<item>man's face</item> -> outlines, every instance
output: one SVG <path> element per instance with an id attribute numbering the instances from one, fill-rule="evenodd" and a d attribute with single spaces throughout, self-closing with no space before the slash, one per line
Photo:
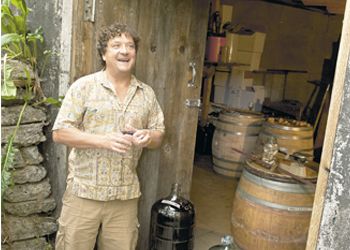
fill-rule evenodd
<path id="1" fill-rule="evenodd" d="M 124 73 L 129 73 L 132 69 L 135 64 L 136 58 L 136 51 L 135 44 L 131 36 L 125 34 L 121 34 L 121 36 L 114 37 L 108 41 L 106 51 L 102 57 L 106 64 L 106 68 L 117 72 Z"/>

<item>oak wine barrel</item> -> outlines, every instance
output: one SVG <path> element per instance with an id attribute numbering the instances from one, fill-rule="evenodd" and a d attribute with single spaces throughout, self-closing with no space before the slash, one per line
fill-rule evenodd
<path id="1" fill-rule="evenodd" d="M 248 154 L 253 151 L 265 117 L 260 113 L 241 110 L 236 111 L 230 112 L 226 111 L 219 114 L 218 120 L 214 122 L 215 128 L 212 144 L 213 168 L 215 172 L 226 176 L 239 178 L 243 169 L 242 165 L 245 160 L 245 156 L 232 150 L 233 147 Z"/>
<path id="2" fill-rule="evenodd" d="M 288 250 L 305 249 L 308 231 L 314 199 L 314 187 L 298 182 L 286 175 L 273 172 L 265 169 L 255 162 L 247 161 L 241 177 L 234 197 L 231 221 L 231 226 L 232 234 L 237 245 L 243 249 L 256 250 Z M 304 178 L 315 183 L 317 176 L 316 171 L 314 176 Z"/>

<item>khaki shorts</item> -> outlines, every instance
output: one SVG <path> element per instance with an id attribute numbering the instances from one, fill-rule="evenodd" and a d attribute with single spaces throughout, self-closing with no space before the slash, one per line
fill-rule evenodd
<path id="1" fill-rule="evenodd" d="M 60 218 L 58 219 L 59 227 L 56 238 L 56 250 L 93 250 L 97 239 L 98 250 L 132 250 L 136 248 L 138 233 L 138 222 L 137 215 L 138 199 L 127 200 L 125 201 L 120 200 L 108 201 L 97 201 L 80 198 L 72 194 L 70 188 L 68 187 L 63 197 L 63 205 Z"/>

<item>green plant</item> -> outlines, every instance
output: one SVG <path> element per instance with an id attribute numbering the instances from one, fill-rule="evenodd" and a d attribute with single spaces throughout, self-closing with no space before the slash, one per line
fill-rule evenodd
<path id="1" fill-rule="evenodd" d="M 16 96 L 17 89 L 11 77 L 11 72 L 12 74 L 13 68 L 9 65 L 7 63 L 7 55 L 6 53 L 3 59 L 3 82 L 1 90 L 1 96 L 6 99 L 11 98 Z"/>
<path id="2" fill-rule="evenodd" d="M 25 0 L 2 0 L 1 4 L 1 23 L 2 27 L 1 44 L 3 68 L 3 74 L 1 94 L 1 98 L 6 100 L 15 99 L 17 94 L 17 87 L 12 76 L 14 68 L 8 63 L 12 60 L 20 61 L 25 66 L 21 69 L 24 73 L 25 77 L 25 93 L 23 98 L 24 104 L 18 118 L 14 131 L 9 137 L 5 147 L 5 153 L 2 157 L 1 168 L 1 195 L 11 183 L 11 174 L 10 170 L 16 153 L 13 144 L 25 110 L 34 97 L 39 96 L 38 101 L 32 105 L 49 104 L 60 106 L 60 101 L 50 97 L 46 98 L 43 94 L 40 86 L 41 76 L 46 65 L 47 57 L 52 55 L 53 53 L 47 50 L 40 54 L 40 50 L 38 48 L 38 44 L 44 42 L 44 40 L 41 27 L 37 28 L 33 33 L 28 30 L 27 23 L 27 19 L 28 15 L 31 10 L 27 7 Z M 41 70 L 39 73 L 38 58 L 43 58 Z M 30 72 L 34 73 L 34 81 L 32 81 Z"/>
<path id="3" fill-rule="evenodd" d="M 37 62 L 36 61 L 38 53 L 37 43 L 38 41 L 43 42 L 42 29 L 41 27 L 37 28 L 32 34 L 27 28 L 27 19 L 28 15 L 31 10 L 27 6 L 25 0 L 3 0 L 1 8 L 1 18 L 2 30 L 3 34 L 1 40 L 1 44 L 2 50 L 6 52 L 11 59 L 16 58 L 21 60 L 28 61 L 32 66 L 36 66 Z"/>

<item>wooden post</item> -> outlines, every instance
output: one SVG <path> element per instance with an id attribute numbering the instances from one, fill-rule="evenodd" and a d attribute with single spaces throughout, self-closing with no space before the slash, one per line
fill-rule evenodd
<path id="1" fill-rule="evenodd" d="M 349 145 L 345 140 L 343 143 L 343 147 L 335 147 L 335 137 L 336 133 L 346 122 L 337 119 L 340 117 L 341 106 L 345 104 L 345 100 L 349 99 L 349 93 L 344 92 L 344 88 L 349 92 L 349 71 L 346 76 L 346 69 L 349 64 L 350 46 L 350 5 L 348 0 L 345 12 L 341 39 L 333 88 L 325 138 L 321 160 L 313 211 L 311 219 L 306 250 L 315 250 L 317 246 L 321 249 L 342 249 L 340 248 L 333 248 L 332 246 L 337 244 L 349 244 L 349 242 L 341 242 L 345 240 L 340 237 L 336 243 L 334 238 L 326 243 L 331 245 L 326 247 L 325 238 L 330 236 L 321 231 L 325 230 L 331 235 L 344 232 L 335 232 L 327 223 L 325 217 L 323 213 L 324 209 L 331 200 L 326 199 L 326 192 L 332 188 L 331 184 L 337 179 L 331 176 L 333 172 L 333 168 L 340 164 L 343 173 L 335 172 L 339 175 L 349 172 L 349 162 L 345 161 L 341 163 L 341 158 L 346 156 L 341 153 L 337 158 L 337 151 L 345 150 Z M 337 202 L 341 192 L 337 193 L 333 193 L 333 202 Z M 349 221 L 344 220 L 342 223 L 349 229 Z M 344 134 L 344 141 L 349 135 Z M 336 208 L 342 210 L 338 203 Z M 335 171 L 340 171 L 336 167 Z M 320 243 L 325 245 L 319 246 Z M 347 186 L 345 190 L 350 188 Z M 343 95 L 345 98 L 343 101 Z M 349 114 L 344 114 L 348 116 Z"/>
<path id="2" fill-rule="evenodd" d="M 206 125 L 208 120 L 208 116 L 210 105 L 210 99 L 212 88 L 213 78 L 215 71 L 215 66 L 208 65 L 210 66 L 205 67 L 203 71 L 203 76 L 205 77 L 203 89 L 203 94 L 201 119 L 200 122 L 201 126 L 205 126 Z"/>

